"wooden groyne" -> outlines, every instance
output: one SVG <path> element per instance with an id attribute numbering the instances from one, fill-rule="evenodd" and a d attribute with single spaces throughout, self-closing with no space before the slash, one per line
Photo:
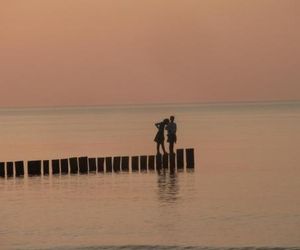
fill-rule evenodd
<path id="1" fill-rule="evenodd" d="M 75 157 L 59 159 L 45 160 L 36 160 L 28 161 L 26 165 L 24 161 L 8 162 L 0 162 L 0 178 L 6 178 L 30 176 L 53 175 L 84 174 L 100 172 L 98 173 L 139 172 L 153 171 L 167 168 L 180 170 L 189 169 L 194 169 L 195 165 L 194 154 L 194 148 L 189 148 L 187 149 L 177 149 L 175 154 L 132 156 L 133 157 L 125 156 L 104 157 L 90 158 L 85 156 L 81 157 Z"/>

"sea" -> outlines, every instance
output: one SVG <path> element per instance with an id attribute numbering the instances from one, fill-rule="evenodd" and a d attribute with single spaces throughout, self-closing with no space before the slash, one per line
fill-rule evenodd
<path id="1" fill-rule="evenodd" d="M 155 123 L 174 115 L 177 126 L 177 139 L 176 148 L 194 148 L 195 158 L 195 170 L 171 171 L 167 168 L 163 171 L 104 173 L 90 173 L 86 175 L 61 175 L 14 178 L 0 178 L 0 249 L 61 250 L 78 249 L 180 249 L 225 250 L 267 250 L 300 249 L 300 101 L 284 102 L 191 104 L 85 107 L 25 108 L 0 108 L 0 162 L 13 161 L 46 160 L 85 156 L 94 157 L 152 155 L 156 153 L 154 138 L 157 131 Z"/>

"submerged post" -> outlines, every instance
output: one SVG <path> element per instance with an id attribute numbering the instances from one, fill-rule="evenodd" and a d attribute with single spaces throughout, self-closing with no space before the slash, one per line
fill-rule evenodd
<path id="1" fill-rule="evenodd" d="M 105 158 L 106 172 L 112 172 L 112 157 L 107 157 Z"/>
<path id="2" fill-rule="evenodd" d="M 45 176 L 49 175 L 49 160 L 43 160 L 43 175 Z"/>
<path id="3" fill-rule="evenodd" d="M 174 153 L 171 153 L 170 156 L 170 168 L 173 168 L 173 170 L 176 166 L 176 162 L 175 158 L 176 158 Z"/>
<path id="4" fill-rule="evenodd" d="M 60 160 L 61 166 L 61 174 L 68 174 L 69 172 L 68 163 L 68 159 L 62 159 Z"/>
<path id="5" fill-rule="evenodd" d="M 33 161 L 28 161 L 28 175 L 31 176 L 40 176 L 41 174 L 41 162 L 40 160 L 37 160 Z"/>
<path id="6" fill-rule="evenodd" d="M 156 157 L 156 170 L 158 170 L 162 168 L 162 155 L 161 154 L 157 154 Z"/>
<path id="7" fill-rule="evenodd" d="M 113 168 L 114 172 L 119 172 L 120 171 L 121 157 L 114 157 L 113 160 Z"/>
<path id="8" fill-rule="evenodd" d="M 131 165 L 132 169 L 132 173 L 133 172 L 139 171 L 139 156 L 133 156 L 131 160 L 132 160 L 132 165 L 131 163 L 132 167 Z"/>
<path id="9" fill-rule="evenodd" d="M 148 168 L 150 171 L 155 170 L 155 156 L 154 155 L 150 155 L 148 158 Z"/>
<path id="10" fill-rule="evenodd" d="M 58 174 L 60 173 L 59 160 L 58 159 L 54 159 L 53 161 L 52 159 L 52 173 L 53 175 Z"/>
<path id="11" fill-rule="evenodd" d="M 83 174 L 87 174 L 88 172 L 88 157 L 79 157 L 79 173 Z"/>
<path id="12" fill-rule="evenodd" d="M 5 176 L 5 163 L 4 162 L 0 162 L 0 177 L 4 178 Z"/>
<path id="13" fill-rule="evenodd" d="M 147 171 L 147 156 L 144 155 L 140 157 L 140 165 L 141 171 Z"/>
<path id="14" fill-rule="evenodd" d="M 103 157 L 99 157 L 98 159 L 97 157 L 98 172 L 104 172 L 104 158 Z"/>
<path id="15" fill-rule="evenodd" d="M 96 172 L 96 158 L 90 158 L 88 159 L 89 163 L 89 172 Z"/>
<path id="16" fill-rule="evenodd" d="M 177 161 L 177 169 L 183 169 L 184 167 L 184 149 L 177 149 L 176 153 Z"/>
<path id="17" fill-rule="evenodd" d="M 70 170 L 71 174 L 78 174 L 78 158 L 74 157 L 73 157 L 69 159 L 70 166 Z"/>
<path id="18" fill-rule="evenodd" d="M 194 149 L 192 148 L 188 148 L 190 149 L 186 149 L 186 167 L 189 168 L 194 168 Z"/>
<path id="19" fill-rule="evenodd" d="M 125 156 L 121 157 L 121 167 L 122 171 L 127 172 L 129 171 L 129 158 L 128 156 Z"/>
<path id="20" fill-rule="evenodd" d="M 15 163 L 16 177 L 24 176 L 24 162 L 22 161 L 16 161 Z"/>
<path id="21" fill-rule="evenodd" d="M 13 162 L 7 162 L 6 164 L 7 170 L 6 168 L 7 173 L 6 171 L 7 174 L 7 177 L 13 177 L 14 175 L 14 166 Z"/>

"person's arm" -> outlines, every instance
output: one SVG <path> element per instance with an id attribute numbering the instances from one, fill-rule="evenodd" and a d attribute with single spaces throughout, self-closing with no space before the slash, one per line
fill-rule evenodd
<path id="1" fill-rule="evenodd" d="M 160 123 L 155 123 L 155 125 L 158 129 L 160 125 Z"/>

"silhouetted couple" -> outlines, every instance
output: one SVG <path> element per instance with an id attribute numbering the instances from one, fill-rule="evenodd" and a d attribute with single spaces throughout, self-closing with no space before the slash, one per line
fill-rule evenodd
<path id="1" fill-rule="evenodd" d="M 160 154 L 160 145 L 162 149 L 164 154 L 166 154 L 167 153 L 165 149 L 164 142 L 165 138 L 164 135 L 164 131 L 167 130 L 167 137 L 168 137 L 167 141 L 169 144 L 169 150 L 170 154 L 174 154 L 174 143 L 176 143 L 177 139 L 176 133 L 177 129 L 177 126 L 175 122 L 174 121 L 174 116 L 171 116 L 170 119 L 165 119 L 161 122 L 155 124 L 155 125 L 158 129 L 158 131 L 156 135 L 154 140 L 157 144 L 157 154 Z"/>

